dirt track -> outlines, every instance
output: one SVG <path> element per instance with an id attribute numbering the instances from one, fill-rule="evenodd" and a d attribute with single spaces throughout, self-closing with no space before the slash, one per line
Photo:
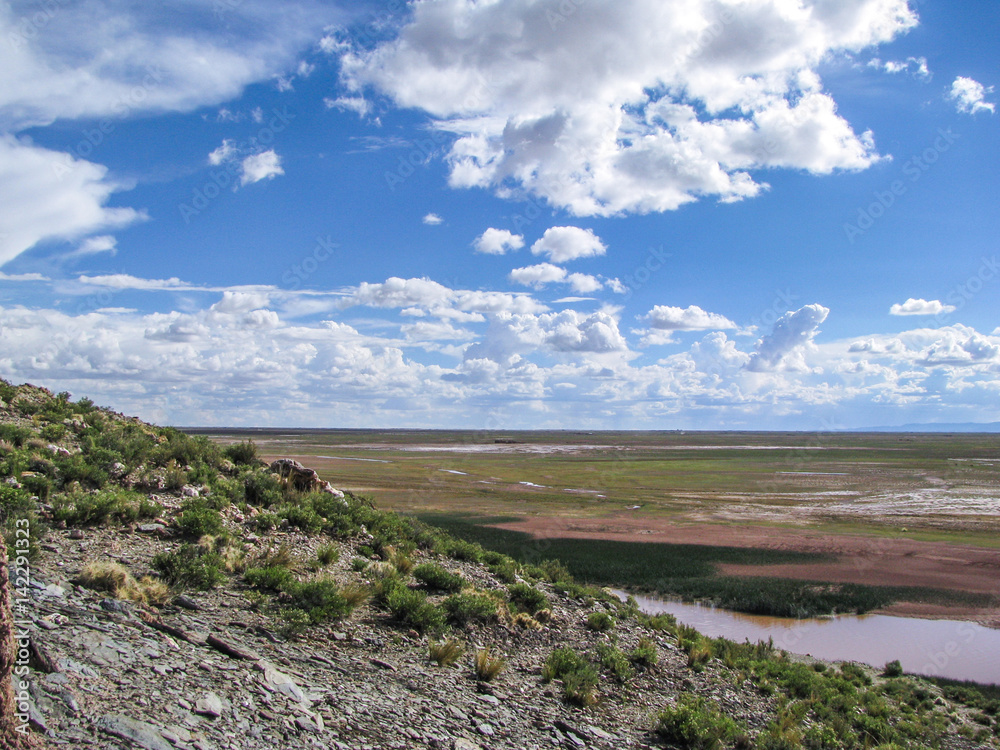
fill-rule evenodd
<path id="1" fill-rule="evenodd" d="M 921 586 L 1000 596 L 1000 550 L 944 543 L 850 535 L 819 534 L 815 532 L 744 525 L 680 524 L 664 519 L 640 518 L 624 514 L 596 519 L 531 518 L 497 525 L 501 528 L 529 533 L 540 538 L 581 538 L 685 544 L 701 544 L 823 553 L 836 558 L 826 563 L 761 566 L 721 565 L 718 572 L 726 575 L 775 577 L 875 585 Z M 889 614 L 923 617 L 973 620 L 994 627 L 1000 627 L 1000 607 L 988 609 L 964 608 L 905 602 L 884 611 Z"/>

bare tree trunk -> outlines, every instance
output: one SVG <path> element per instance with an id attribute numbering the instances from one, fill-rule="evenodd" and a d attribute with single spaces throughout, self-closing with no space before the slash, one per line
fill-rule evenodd
<path id="1" fill-rule="evenodd" d="M 26 722 L 17 716 L 18 712 L 12 681 L 12 675 L 17 664 L 17 648 L 15 644 L 15 626 L 11 603 L 11 584 L 6 543 L 0 535 L 0 750 L 21 750 L 44 747 L 45 743 L 36 734 L 32 733 Z"/>

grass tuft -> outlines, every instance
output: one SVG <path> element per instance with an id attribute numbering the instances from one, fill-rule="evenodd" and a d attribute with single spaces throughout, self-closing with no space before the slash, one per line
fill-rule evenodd
<path id="1" fill-rule="evenodd" d="M 448 640 L 437 642 L 433 640 L 429 641 L 428 648 L 429 658 L 440 666 L 445 667 L 453 666 L 460 658 L 464 653 L 464 646 L 461 641 L 454 639 L 448 639 Z"/>
<path id="2" fill-rule="evenodd" d="M 487 682 L 491 681 L 505 669 L 506 665 L 506 661 L 503 657 L 493 654 L 490 646 L 477 650 L 474 659 L 474 672 L 479 680 Z"/>

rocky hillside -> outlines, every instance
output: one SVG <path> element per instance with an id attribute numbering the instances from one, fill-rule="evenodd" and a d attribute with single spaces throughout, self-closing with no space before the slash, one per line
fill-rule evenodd
<path id="1" fill-rule="evenodd" d="M 789 657 L 766 645 L 712 641 L 666 617 L 646 617 L 608 593 L 575 583 L 556 561 L 529 567 L 410 519 L 380 511 L 370 499 L 340 492 L 292 461 L 263 465 L 251 443 L 218 446 L 37 388 L 0 383 L 0 524 L 12 553 L 16 530 L 30 524 L 29 585 L 14 606 L 31 639 L 31 661 L 26 677 L 31 724 L 55 745 L 109 748 L 343 748 L 640 748 L 645 747 L 740 748 L 997 747 L 997 695 L 987 692 L 939 685 L 850 663 L 831 665 Z"/>

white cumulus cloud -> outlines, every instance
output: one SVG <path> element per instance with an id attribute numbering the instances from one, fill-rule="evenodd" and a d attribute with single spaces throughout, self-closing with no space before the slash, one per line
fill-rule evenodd
<path id="1" fill-rule="evenodd" d="M 651 328 L 670 331 L 677 330 L 691 331 L 702 330 L 715 330 L 732 329 L 737 327 L 734 322 L 719 314 L 707 312 L 695 304 L 685 308 L 657 305 L 649 313 L 639 318 L 648 324 Z"/>
<path id="2" fill-rule="evenodd" d="M 958 111 L 963 113 L 974 114 L 981 111 L 995 112 L 995 103 L 986 101 L 985 97 L 994 92 L 994 86 L 987 87 L 971 78 L 959 76 L 953 82 L 949 94 L 949 98 L 955 101 Z"/>
<path id="3" fill-rule="evenodd" d="M 531 254 L 547 256 L 552 263 L 563 263 L 581 258 L 605 255 L 607 249 L 603 242 L 592 231 L 570 226 L 548 228 L 542 237 L 531 246 Z"/>
<path id="4" fill-rule="evenodd" d="M 272 179 L 277 176 L 285 174 L 281 164 L 281 157 L 273 150 L 270 150 L 251 155 L 242 160 L 240 171 L 240 185 L 244 186 L 256 183 L 266 179 Z"/>
<path id="5" fill-rule="evenodd" d="M 817 304 L 805 306 L 794 312 L 786 313 L 774 323 L 772 332 L 757 341 L 756 348 L 747 365 L 748 371 L 763 372 L 774 369 L 789 355 L 810 343 L 818 330 L 818 326 L 828 317 L 829 309 Z"/>
<path id="6" fill-rule="evenodd" d="M 620 0 L 616 2 L 567 3 L 562 0 L 496 0 L 489 2 L 438 0 L 417 3 L 397 37 L 368 48 L 328 45 L 340 57 L 343 85 L 354 96 L 371 88 L 388 96 L 398 106 L 426 111 L 439 129 L 458 135 L 447 156 L 452 187 L 493 187 L 503 196 L 522 188 L 578 216 L 671 210 L 702 197 L 730 201 L 753 197 L 768 186 L 755 180 L 750 171 L 778 167 L 824 174 L 837 170 L 862 170 L 880 159 L 870 132 L 856 134 L 814 72 L 822 61 L 839 52 L 856 52 L 892 40 L 918 23 L 906 0 L 816 0 L 800 3 L 772 0 L 732 3 L 709 0 Z"/>
<path id="7" fill-rule="evenodd" d="M 113 193 L 125 190 L 126 186 L 108 177 L 108 169 L 101 165 L 74 158 L 69 154 L 43 148 L 0 133 L 0 266 L 39 243 L 48 240 L 72 240 L 98 231 L 123 227 L 143 219 L 145 214 L 132 208 L 110 207 L 106 205 Z"/>
<path id="8" fill-rule="evenodd" d="M 488 228 L 475 241 L 473 246 L 476 252 L 487 254 L 502 255 L 510 251 L 517 251 L 525 245 L 523 235 L 514 234 L 508 230 Z"/>
<path id="9" fill-rule="evenodd" d="M 547 284 L 561 282 L 566 279 L 567 273 L 565 269 L 549 263 L 543 263 L 525 267 L 516 268 L 510 272 L 509 278 L 512 282 L 536 288 L 542 288 Z"/>
<path id="10" fill-rule="evenodd" d="M 938 300 L 934 300 L 928 301 L 921 298 L 908 298 L 903 304 L 893 304 L 890 309 L 890 315 L 899 316 L 924 315 L 937 315 L 943 313 L 947 313 L 954 312 L 957 308 L 952 305 L 946 305 Z"/>

